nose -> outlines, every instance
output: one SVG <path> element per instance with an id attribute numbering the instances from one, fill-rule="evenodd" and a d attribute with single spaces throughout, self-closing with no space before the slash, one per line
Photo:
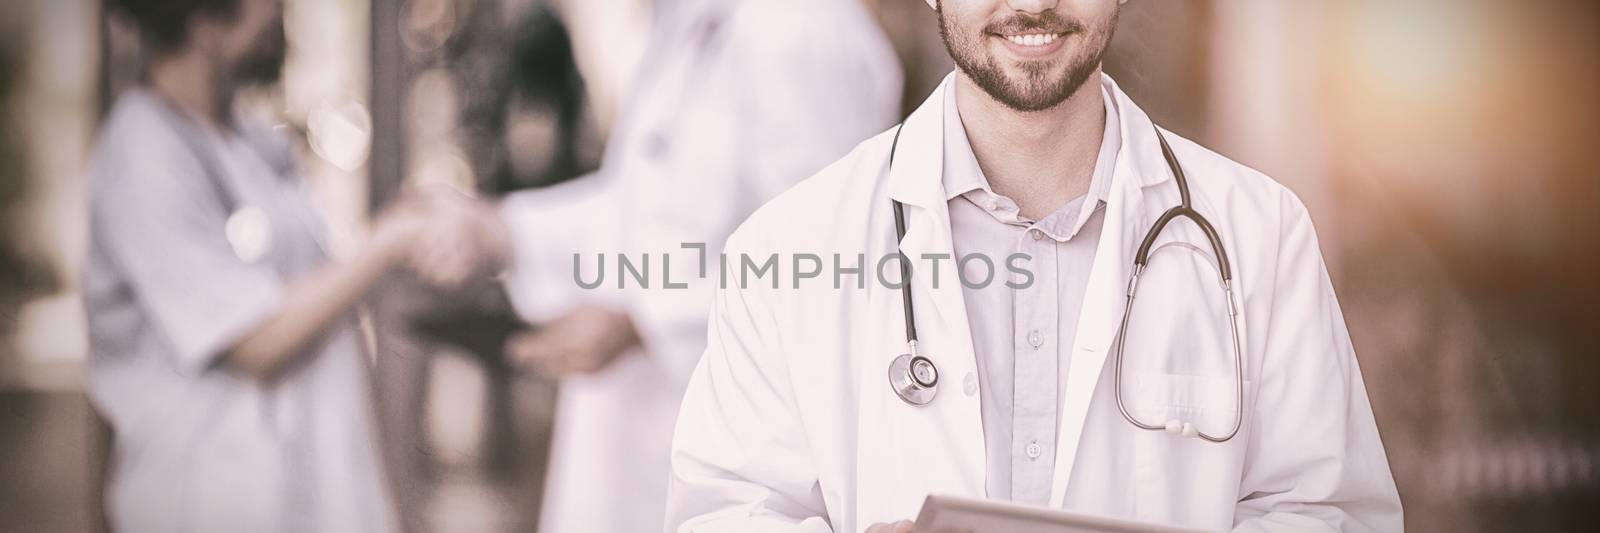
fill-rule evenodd
<path id="1" fill-rule="evenodd" d="M 1051 10 L 1057 7 L 1059 0 L 1007 0 L 1007 6 L 1015 11 L 1029 13 L 1038 13 Z"/>

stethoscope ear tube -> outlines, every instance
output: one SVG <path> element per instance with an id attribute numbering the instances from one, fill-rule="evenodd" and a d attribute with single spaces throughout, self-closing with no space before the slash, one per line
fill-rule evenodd
<path id="1" fill-rule="evenodd" d="M 1206 218 L 1193 208 L 1186 175 L 1160 128 L 1154 128 L 1165 161 L 1176 182 L 1180 196 L 1180 204 L 1164 212 L 1146 234 L 1135 255 L 1134 261 L 1135 265 L 1141 267 L 1148 264 L 1148 258 L 1155 240 L 1172 220 L 1179 217 L 1188 218 L 1198 226 L 1206 236 L 1218 260 L 1218 265 L 1223 281 L 1227 282 L 1233 279 L 1229 260 L 1217 230 Z"/>
<path id="2" fill-rule="evenodd" d="M 1190 207 L 1178 206 L 1167 210 L 1160 216 L 1143 239 L 1134 257 L 1135 267 L 1143 267 L 1147 265 L 1152 248 L 1156 240 L 1168 224 L 1178 218 L 1187 218 L 1198 226 L 1209 242 L 1214 253 L 1217 257 L 1217 265 L 1222 279 L 1226 282 L 1233 279 L 1229 261 L 1218 232 L 1208 220 Z M 1186 183 L 1179 182 L 1182 189 L 1187 190 Z"/>
<path id="3" fill-rule="evenodd" d="M 912 275 L 908 257 L 898 249 L 898 244 L 902 242 L 906 233 L 903 204 L 898 201 L 892 201 L 897 237 L 897 247 L 896 252 L 899 256 L 899 266 L 901 278 L 901 291 L 906 340 L 909 345 L 908 350 L 915 352 L 915 344 L 918 339 L 914 318 L 914 311 L 910 285 Z"/>
<path id="4" fill-rule="evenodd" d="M 896 235 L 896 252 L 899 256 L 899 266 L 901 277 L 901 285 L 900 290 L 902 298 L 905 333 L 909 353 L 915 355 L 915 346 L 918 338 L 915 325 L 913 304 L 910 286 L 911 282 L 911 269 L 908 258 L 899 248 L 906 234 L 906 225 L 903 205 L 900 201 L 891 199 Z M 904 126 L 903 121 L 896 129 L 892 142 L 887 164 L 888 170 L 892 171 L 899 138 Z"/>
<path id="5" fill-rule="evenodd" d="M 1122 392 L 1124 353 L 1127 333 L 1137 289 L 1139 274 L 1143 271 L 1143 266 L 1136 266 L 1134 275 L 1131 279 L 1121 324 L 1122 335 L 1116 341 L 1114 371 L 1114 394 L 1118 410 L 1127 421 L 1138 428 L 1148 430 L 1161 430 L 1188 437 L 1196 437 L 1210 442 L 1221 443 L 1231 440 L 1241 430 L 1243 413 L 1243 357 L 1237 321 L 1238 312 L 1233 302 L 1234 295 L 1229 281 L 1223 283 L 1225 296 L 1228 300 L 1230 329 L 1235 368 L 1235 416 L 1231 428 L 1224 434 L 1214 435 L 1199 430 L 1193 423 L 1170 419 L 1159 425 L 1146 423 L 1137 418 L 1126 406 Z"/>
<path id="6" fill-rule="evenodd" d="M 1242 427 L 1243 405 L 1243 356 L 1238 327 L 1238 309 L 1234 300 L 1230 263 L 1216 228 L 1202 215 L 1192 208 L 1186 176 L 1161 131 L 1157 128 L 1155 132 L 1169 168 L 1173 174 L 1180 193 L 1180 205 L 1167 210 L 1158 219 L 1142 240 L 1134 259 L 1134 267 L 1128 286 L 1119 337 L 1116 341 L 1114 372 L 1114 394 L 1119 412 L 1132 425 L 1144 430 L 1161 430 L 1188 437 L 1195 437 L 1211 442 L 1221 443 L 1232 439 Z M 1199 430 L 1193 423 L 1170 419 L 1159 425 L 1146 423 L 1138 419 L 1125 405 L 1122 392 L 1124 350 L 1140 277 L 1147 266 L 1152 247 L 1158 236 L 1171 221 L 1180 217 L 1192 220 L 1206 236 L 1217 258 L 1219 272 L 1227 304 L 1235 372 L 1235 414 L 1232 426 L 1225 434 L 1214 435 Z"/>

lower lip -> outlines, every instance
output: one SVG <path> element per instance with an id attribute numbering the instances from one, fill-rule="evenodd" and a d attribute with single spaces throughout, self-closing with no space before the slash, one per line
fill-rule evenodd
<path id="1" fill-rule="evenodd" d="M 1063 43 L 1069 35 L 1064 35 L 1059 36 L 1053 41 L 1048 44 L 1037 46 L 1031 46 L 1018 44 L 1002 36 L 992 36 L 992 38 L 999 40 L 1007 50 L 1013 54 L 1022 58 L 1031 59 L 1043 58 L 1056 52 L 1062 47 Z"/>

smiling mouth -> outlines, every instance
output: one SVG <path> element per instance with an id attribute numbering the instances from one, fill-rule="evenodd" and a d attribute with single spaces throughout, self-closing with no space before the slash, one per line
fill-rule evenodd
<path id="1" fill-rule="evenodd" d="M 1060 33 L 1028 33 L 1030 34 L 1001 35 L 1002 38 L 1010 42 L 1019 46 L 1032 47 L 1038 47 L 1047 46 L 1053 43 L 1064 35 Z"/>

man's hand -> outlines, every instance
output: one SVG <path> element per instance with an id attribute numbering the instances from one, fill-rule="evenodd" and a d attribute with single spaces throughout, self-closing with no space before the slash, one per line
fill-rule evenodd
<path id="1" fill-rule="evenodd" d="M 385 269 L 393 265 L 407 261 L 413 252 L 416 240 L 427 230 L 427 208 L 420 199 L 408 196 L 401 198 L 385 207 L 372 221 L 366 253 L 372 254 L 379 264 L 384 265 Z"/>
<path id="2" fill-rule="evenodd" d="M 908 521 L 900 521 L 892 523 L 880 523 L 869 526 L 864 533 L 911 533 L 914 522 Z"/>
<path id="3" fill-rule="evenodd" d="M 596 306 L 582 306 L 552 321 L 542 324 L 534 331 L 515 335 L 506 342 L 506 357 L 513 363 L 556 379 L 571 374 L 586 374 L 596 372 L 604 368 L 624 351 L 639 344 L 639 338 L 628 316 L 624 313 Z"/>
<path id="4" fill-rule="evenodd" d="M 405 191 L 403 200 L 417 206 L 426 218 L 426 225 L 416 236 L 406 262 L 417 275 L 435 286 L 456 287 L 472 277 L 500 267 L 508 253 L 509 243 L 506 230 L 496 213 L 493 205 L 441 184 L 413 186 Z"/>

